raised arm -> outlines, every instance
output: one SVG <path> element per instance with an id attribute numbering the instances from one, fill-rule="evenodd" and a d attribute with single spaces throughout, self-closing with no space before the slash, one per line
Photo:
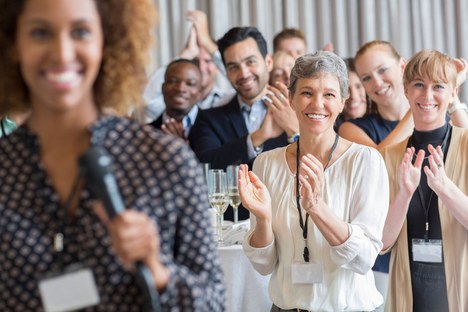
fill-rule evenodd
<path id="1" fill-rule="evenodd" d="M 448 110 L 452 124 L 459 127 L 464 128 L 468 128 L 468 112 L 466 104 L 461 102 L 459 98 L 457 93 L 453 102 L 449 105 Z M 454 60 L 458 72 L 457 76 L 456 85 L 457 89 L 465 82 L 468 69 L 467 62 L 462 58 L 458 58 Z"/>
<path id="2" fill-rule="evenodd" d="M 414 126 L 412 115 L 409 109 L 402 119 L 394 129 L 389 133 L 387 137 L 378 144 L 375 143 L 366 133 L 366 132 L 356 125 L 350 122 L 345 122 L 340 126 L 339 131 L 339 135 L 344 138 L 353 142 L 376 148 L 376 149 L 380 150 L 385 147 L 402 141 L 406 138 L 412 133 Z"/>
<path id="3" fill-rule="evenodd" d="M 434 148 L 431 144 L 428 148 L 431 155 L 428 157 L 429 165 L 424 167 L 424 171 L 427 176 L 428 185 L 437 195 L 450 212 L 457 220 L 460 223 L 468 230 L 468 196 L 464 193 L 446 175 L 443 160 L 443 153 L 441 147 Z"/>
<path id="4" fill-rule="evenodd" d="M 424 158 L 424 151 L 420 150 L 417 154 L 414 166 L 411 162 L 415 152 L 414 148 L 407 148 L 407 149 L 403 159 L 398 169 L 398 180 L 399 188 L 390 205 L 383 232 L 382 242 L 384 251 L 390 248 L 396 241 L 404 224 L 411 199 L 415 191 L 419 184 L 421 175 L 421 168 Z"/>
<path id="5" fill-rule="evenodd" d="M 267 188 L 253 172 L 248 170 L 248 166 L 243 163 L 240 167 L 238 177 L 239 194 L 240 194 L 243 206 L 251 212 L 256 218 L 255 227 L 251 236 L 250 243 L 251 247 L 260 248 L 265 247 L 269 245 L 273 242 L 274 236 L 272 229 L 272 219 L 271 198 Z"/>

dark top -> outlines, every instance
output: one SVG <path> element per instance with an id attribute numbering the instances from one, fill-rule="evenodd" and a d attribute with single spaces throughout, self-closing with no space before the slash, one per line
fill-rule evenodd
<path id="1" fill-rule="evenodd" d="M 223 275 L 214 241 L 208 208 L 207 190 L 201 168 L 191 150 L 181 141 L 128 119 L 113 117 L 103 117 L 90 128 L 92 143 L 103 146 L 113 158 L 115 175 L 126 207 L 145 212 L 156 222 L 160 237 L 161 261 L 170 269 L 170 282 L 160 297 L 163 311 L 224 311 L 224 296 Z M 43 311 L 37 283 L 58 262 L 52 250 L 52 239 L 67 215 L 40 159 L 40 143 L 36 135 L 23 126 L 7 137 L 0 140 L 0 311 Z M 99 305 L 86 309 L 90 311 L 143 311 L 142 295 L 132 273 L 123 268 L 111 247 L 109 235 L 106 228 L 92 211 L 92 198 L 86 186 L 80 193 L 79 207 L 73 220 L 64 227 L 64 265 L 80 262 L 90 267 L 94 275 L 101 301 Z"/>
<path id="2" fill-rule="evenodd" d="M 384 140 L 389 133 L 396 127 L 399 121 L 390 121 L 383 119 L 380 115 L 376 114 L 372 114 L 361 118 L 352 119 L 348 121 L 356 125 L 360 128 L 365 131 L 365 132 L 372 140 L 375 144 L 379 144 L 383 140 Z"/>
<path id="3" fill-rule="evenodd" d="M 448 307 L 447 290 L 444 267 L 444 263 L 430 263 L 413 261 L 412 244 L 412 239 L 425 239 L 425 234 L 426 212 L 428 215 L 429 229 L 427 239 L 442 239 L 442 232 L 438 207 L 438 197 L 427 184 L 427 176 L 422 168 L 420 182 L 418 187 L 422 190 L 423 201 L 421 201 L 418 189 L 414 193 L 409 205 L 407 216 L 407 223 L 408 243 L 411 277 L 413 301 L 413 311 L 416 312 L 441 312 L 448 311 Z M 408 142 L 408 146 L 414 146 L 416 152 L 422 149 L 426 152 L 422 167 L 429 166 L 428 157 L 430 154 L 427 149 L 428 144 L 432 144 L 435 147 L 441 145 L 445 157 L 447 153 L 450 140 L 450 126 L 447 122 L 445 125 L 437 129 L 430 131 L 414 131 Z"/>
<path id="4" fill-rule="evenodd" d="M 421 189 L 426 207 L 423 206 L 417 189 L 411 199 L 407 215 L 407 220 L 408 242 L 410 259 L 412 262 L 412 247 L 411 243 L 413 238 L 422 239 L 425 233 L 425 210 L 428 210 L 429 226 L 429 239 L 442 239 L 441 224 L 438 209 L 438 197 L 427 184 L 427 177 L 423 169 L 421 169 L 421 178 L 419 186 Z M 441 145 L 449 128 L 448 122 L 443 127 L 430 131 L 425 132 L 414 130 L 413 134 L 408 143 L 409 146 L 415 147 L 416 154 L 421 149 L 425 151 L 425 156 L 422 167 L 429 166 L 428 157 L 430 154 L 427 148 L 428 144 L 432 144 L 435 147 Z M 449 140 L 446 145 L 442 146 L 445 156 L 448 146 Z M 413 162 L 417 158 L 413 157 Z"/>

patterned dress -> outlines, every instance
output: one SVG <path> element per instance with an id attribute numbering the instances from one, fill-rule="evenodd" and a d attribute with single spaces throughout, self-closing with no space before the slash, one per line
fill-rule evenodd
<path id="1" fill-rule="evenodd" d="M 80 191 L 80 202 L 75 217 L 69 218 L 40 160 L 40 143 L 36 135 L 23 126 L 9 136 L 0 139 L 0 311 L 43 311 L 37 282 L 56 266 L 58 259 L 52 248 L 54 234 L 62 229 L 64 234 L 64 249 L 62 261 L 65 266 L 79 262 L 90 267 L 94 275 L 100 297 L 100 304 L 86 311 L 143 311 L 143 297 L 132 273 L 124 269 L 113 251 L 106 228 L 92 211 L 92 196 L 86 187 Z M 160 297 L 163 311 L 224 311 L 224 295 L 223 276 L 212 233 L 208 211 L 207 193 L 201 168 L 192 152 L 183 142 L 127 119 L 114 117 L 102 117 L 90 128 L 91 143 L 103 146 L 113 158 L 115 175 L 126 207 L 145 212 L 157 223 L 161 244 L 161 260 L 170 270 L 170 282 Z"/>

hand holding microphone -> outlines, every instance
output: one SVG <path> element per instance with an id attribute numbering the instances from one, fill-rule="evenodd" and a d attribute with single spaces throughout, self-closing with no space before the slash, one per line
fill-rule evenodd
<path id="1" fill-rule="evenodd" d="M 103 202 L 96 204 L 96 212 L 100 219 L 108 226 L 113 246 L 124 266 L 129 267 L 135 263 L 137 277 L 140 287 L 146 298 L 148 311 L 161 311 L 157 289 L 164 289 L 169 279 L 169 272 L 159 260 L 159 237 L 155 223 L 144 213 L 125 209 L 112 168 L 112 162 L 110 157 L 101 147 L 93 146 L 79 159 L 80 170 L 84 177 L 88 186 L 94 195 Z"/>
<path id="2" fill-rule="evenodd" d="M 149 268 L 156 267 L 155 263 L 159 261 L 158 257 L 159 253 L 159 237 L 155 223 L 144 213 L 131 210 L 126 210 L 118 215 L 112 221 L 108 217 L 102 202 L 97 202 L 94 206 L 96 213 L 100 219 L 108 228 L 111 239 L 112 245 L 123 265 L 127 268 L 131 268 L 134 263 L 141 260 Z M 161 288 L 159 284 L 155 281 L 156 285 Z"/>

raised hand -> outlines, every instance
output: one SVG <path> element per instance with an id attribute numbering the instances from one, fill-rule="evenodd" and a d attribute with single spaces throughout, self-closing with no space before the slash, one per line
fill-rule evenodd
<path id="1" fill-rule="evenodd" d="M 466 79 L 468 68 L 468 66 L 467 61 L 462 58 L 457 58 L 453 60 L 457 69 L 456 87 L 459 87 Z"/>
<path id="2" fill-rule="evenodd" d="M 187 41 L 184 47 L 179 53 L 179 57 L 191 60 L 199 56 L 200 50 L 197 41 L 197 35 L 196 31 L 194 27 L 192 27 L 188 36 Z"/>
<path id="3" fill-rule="evenodd" d="M 323 201 L 324 174 L 323 173 L 324 169 L 322 163 L 314 156 L 310 154 L 307 154 L 301 157 L 301 162 L 299 179 L 301 195 L 301 205 L 308 213 L 312 215 L 326 206 L 322 205 Z"/>
<path id="4" fill-rule="evenodd" d="M 443 152 L 440 146 L 438 146 L 435 149 L 430 143 L 428 146 L 428 150 L 431 155 L 428 158 L 429 166 L 424 166 L 424 172 L 426 173 L 428 186 L 438 195 L 443 191 L 449 181 L 449 179 L 446 175 L 444 167 L 443 156 L 444 158 Z"/>
<path id="5" fill-rule="evenodd" d="M 209 33 L 207 17 L 205 12 L 197 10 L 188 11 L 186 15 L 188 20 L 192 22 L 194 27 L 196 31 L 197 41 L 199 46 L 205 48 L 211 55 L 217 50 L 217 46 L 211 37 Z"/>
<path id="6" fill-rule="evenodd" d="M 162 131 L 168 134 L 171 134 L 177 136 L 181 138 L 185 141 L 187 142 L 187 138 L 185 135 L 185 133 L 182 121 L 177 120 L 173 118 L 170 119 L 165 121 L 161 128 Z"/>
<path id="7" fill-rule="evenodd" d="M 295 112 L 290 105 L 289 100 L 289 92 L 286 86 L 282 82 L 277 82 L 276 85 L 278 87 L 268 86 L 267 87 L 269 91 L 266 95 L 267 99 L 265 103 L 271 112 L 276 123 L 290 136 L 294 134 L 299 132 L 299 123 Z"/>
<path id="8" fill-rule="evenodd" d="M 284 131 L 276 122 L 274 119 L 273 114 L 270 110 L 268 110 L 260 128 L 254 132 L 253 132 L 251 136 L 254 146 L 258 146 L 262 144 L 269 139 L 279 137 Z"/>
<path id="9" fill-rule="evenodd" d="M 334 52 L 334 46 L 332 42 L 328 42 L 330 43 L 326 43 L 322 48 L 323 52 L 324 51 Z"/>
<path id="10" fill-rule="evenodd" d="M 248 165 L 242 164 L 239 169 L 238 176 L 238 184 L 239 192 L 243 206 L 247 209 L 259 219 L 271 221 L 271 198 L 267 188 L 253 172 L 248 170 Z"/>
<path id="11" fill-rule="evenodd" d="M 412 148 L 408 148 L 404 156 L 403 160 L 398 169 L 398 179 L 400 191 L 404 193 L 406 197 L 411 197 L 418 186 L 420 182 L 421 174 L 421 169 L 425 154 L 424 150 L 420 150 L 417 154 L 416 159 L 413 166 L 412 161 L 415 154 L 415 150 L 413 146 Z"/>

